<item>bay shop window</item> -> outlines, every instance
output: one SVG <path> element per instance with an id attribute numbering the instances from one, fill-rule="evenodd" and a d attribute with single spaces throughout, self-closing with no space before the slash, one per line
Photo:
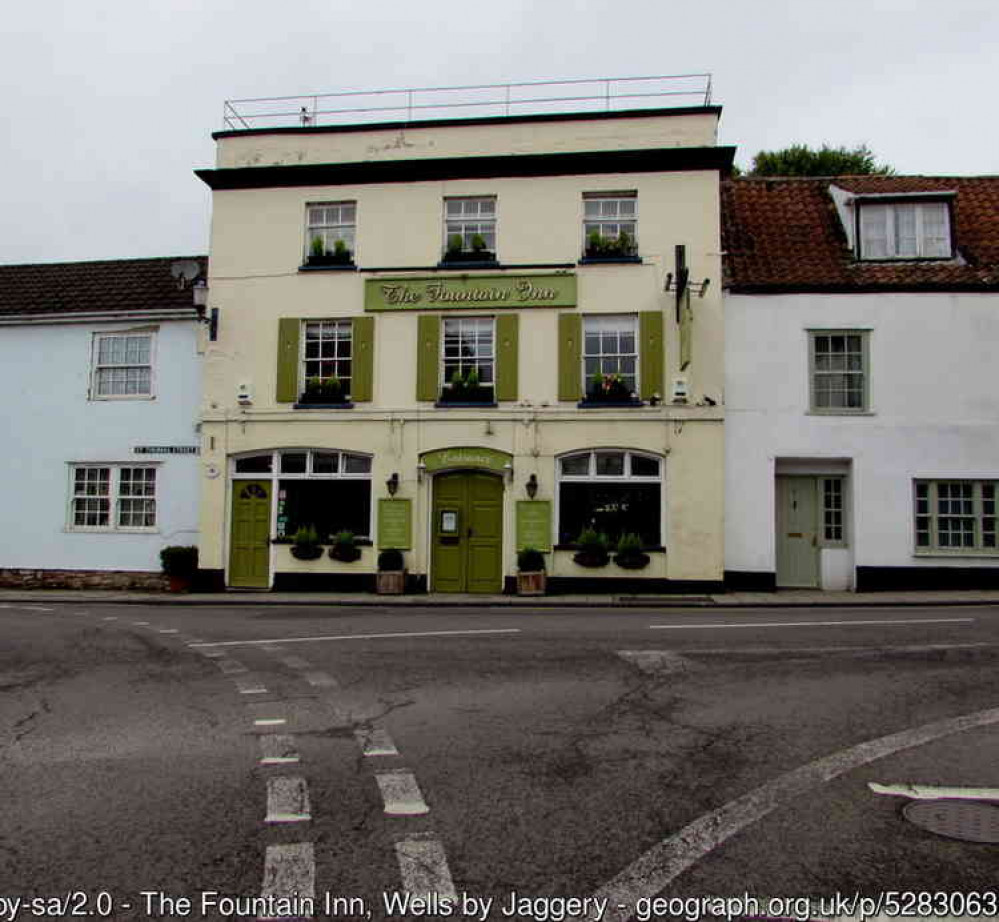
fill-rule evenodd
<path id="1" fill-rule="evenodd" d="M 371 456 L 343 451 L 319 449 L 291 449 L 275 452 L 261 453 L 235 459 L 234 479 L 270 480 L 276 485 L 272 493 L 276 498 L 273 535 L 276 539 L 291 538 L 299 528 L 313 526 L 324 542 L 340 531 L 349 531 L 359 538 L 371 537 Z"/>

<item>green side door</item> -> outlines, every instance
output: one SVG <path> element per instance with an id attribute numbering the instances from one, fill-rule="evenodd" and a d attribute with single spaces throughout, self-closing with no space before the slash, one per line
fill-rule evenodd
<path id="1" fill-rule="evenodd" d="M 500 477 L 479 473 L 459 472 L 437 476 L 434 483 L 432 590 L 439 592 L 497 593 L 502 592 L 502 519 L 503 483 Z"/>
<path id="2" fill-rule="evenodd" d="M 271 484 L 267 481 L 234 481 L 233 489 L 229 571 L 229 586 L 249 588 L 269 588 L 269 552 L 271 497 Z"/>

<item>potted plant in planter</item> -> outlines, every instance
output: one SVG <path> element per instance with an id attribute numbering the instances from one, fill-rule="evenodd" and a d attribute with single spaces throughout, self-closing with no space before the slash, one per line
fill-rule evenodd
<path id="1" fill-rule="evenodd" d="M 574 562 L 583 567 L 594 568 L 606 566 L 609 561 L 609 543 L 606 535 L 598 532 L 592 528 L 587 528 L 581 534 L 577 542 L 579 550 L 573 557 Z"/>
<path id="2" fill-rule="evenodd" d="M 168 577 L 170 591 L 175 593 L 189 591 L 198 569 L 198 548 L 194 546 L 167 546 L 162 549 L 160 553 L 161 564 L 163 573 Z"/>
<path id="3" fill-rule="evenodd" d="M 376 594 L 402 594 L 405 589 L 406 572 L 404 566 L 404 556 L 401 550 L 393 548 L 388 548 L 381 551 L 378 557 L 378 571 L 376 577 Z"/>
<path id="4" fill-rule="evenodd" d="M 621 231 L 616 237 L 603 236 L 599 231 L 593 230 L 587 237 L 586 247 L 584 253 L 584 258 L 588 260 L 603 260 L 607 261 L 624 260 L 633 260 L 637 255 L 637 247 L 633 237 L 625 231 Z"/>
<path id="5" fill-rule="evenodd" d="M 463 237 L 459 234 L 453 234 L 449 236 L 444 256 L 444 263 L 491 263 L 495 261 L 495 254 L 487 249 L 488 245 L 483 235 L 475 234 L 471 237 L 469 249 L 465 248 Z"/>
<path id="6" fill-rule="evenodd" d="M 299 527 L 294 535 L 293 542 L 290 549 L 292 556 L 299 560 L 315 560 L 322 556 L 322 548 L 320 544 L 318 533 L 313 525 Z"/>
<path id="7" fill-rule="evenodd" d="M 461 372 L 457 370 L 453 373 L 449 384 L 441 394 L 441 403 L 474 403 L 483 404 L 492 403 L 494 399 L 492 386 L 481 385 L 477 366 L 473 366 L 462 376 Z"/>
<path id="8" fill-rule="evenodd" d="M 617 566 L 627 569 L 641 569 L 649 565 L 650 560 L 649 555 L 643 552 L 640 537 L 632 532 L 621 536 L 618 543 L 614 560 Z"/>
<path id="9" fill-rule="evenodd" d="M 314 236 L 310 244 L 310 254 L 308 258 L 308 265 L 324 266 L 335 265 L 350 265 L 352 261 L 352 253 L 344 240 L 338 238 L 334 243 L 334 250 L 328 251 L 321 236 Z"/>
<path id="10" fill-rule="evenodd" d="M 346 396 L 343 391 L 342 381 L 335 375 L 322 381 L 320 387 L 320 394 L 326 403 L 342 403 L 346 401 Z"/>
<path id="11" fill-rule="evenodd" d="M 542 552 L 532 547 L 525 547 L 518 552 L 517 563 L 518 567 L 517 580 L 517 595 L 530 596 L 544 595 L 546 590 L 545 556 Z"/>
<path id="12" fill-rule="evenodd" d="M 347 529 L 334 534 L 329 553 L 330 558 L 338 561 L 349 563 L 356 561 L 361 557 L 361 549 L 357 546 L 355 534 Z"/>
<path id="13" fill-rule="evenodd" d="M 636 397 L 629 389 L 622 376 L 616 373 L 604 374 L 597 372 L 592 376 L 586 397 L 587 402 L 612 404 L 629 403 L 636 403 Z"/>

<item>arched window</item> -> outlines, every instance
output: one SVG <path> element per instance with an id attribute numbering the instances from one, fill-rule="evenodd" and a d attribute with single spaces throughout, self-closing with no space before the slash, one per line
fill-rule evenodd
<path id="1" fill-rule="evenodd" d="M 276 482 L 276 510 L 273 535 L 278 538 L 292 537 L 300 527 L 313 525 L 324 542 L 340 531 L 349 531 L 358 537 L 369 537 L 371 530 L 371 456 L 349 452 L 321 449 L 290 449 L 244 456 L 233 460 L 233 479 L 269 479 Z"/>
<path id="2" fill-rule="evenodd" d="M 584 530 L 590 528 L 607 535 L 612 545 L 627 533 L 637 534 L 645 547 L 659 547 L 662 543 L 662 459 L 653 455 L 623 450 L 603 449 L 565 455 L 558 459 L 559 496 L 558 500 L 559 544 L 574 544 Z"/>

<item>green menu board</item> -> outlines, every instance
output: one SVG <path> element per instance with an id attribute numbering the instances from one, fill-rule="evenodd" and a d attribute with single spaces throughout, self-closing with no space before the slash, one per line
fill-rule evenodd
<path id="1" fill-rule="evenodd" d="M 378 504 L 378 532 L 377 541 L 379 549 L 392 548 L 403 550 L 411 549 L 411 500 L 407 499 L 381 498 Z"/>
<path id="2" fill-rule="evenodd" d="M 531 547 L 541 551 L 551 551 L 551 505 L 550 501 L 534 500 L 517 501 L 516 508 L 517 550 L 527 547 Z"/>

